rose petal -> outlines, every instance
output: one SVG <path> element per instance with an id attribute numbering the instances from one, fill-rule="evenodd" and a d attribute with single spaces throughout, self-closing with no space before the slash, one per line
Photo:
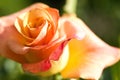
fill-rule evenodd
<path id="1" fill-rule="evenodd" d="M 34 41 L 29 44 L 26 45 L 28 45 L 32 46 L 30 45 L 34 46 L 37 45 L 41 45 L 45 43 L 41 42 L 43 43 L 40 42 L 43 41 L 43 40 L 47 33 L 48 23 L 47 21 L 46 21 L 43 27 L 38 35 Z"/>
<path id="2" fill-rule="evenodd" d="M 45 59 L 49 58 L 51 60 L 55 60 L 55 61 L 59 60 L 59 58 L 61 55 L 64 48 L 68 41 L 59 41 L 61 42 L 57 41 L 59 42 L 54 42 L 50 44 L 44 45 L 43 46 L 39 45 L 38 46 L 30 47 L 26 50 L 28 50 L 26 54 L 25 55 L 26 58 L 29 62 L 34 63 L 39 61 L 40 62 L 44 60 Z"/>
<path id="3" fill-rule="evenodd" d="M 75 40 L 71 40 L 69 44 L 70 46 L 70 56 L 69 61 L 66 68 L 61 72 L 63 77 L 68 78 L 77 78 L 81 77 L 87 79 L 98 79 L 100 76 L 104 67 L 108 66 L 108 65 L 116 62 L 117 59 L 118 61 L 118 53 L 119 53 L 118 49 L 111 47 L 105 46 L 101 47 L 100 45 L 100 47 L 95 45 L 93 46 L 90 45 L 90 47 L 88 47 L 89 45 L 89 43 L 87 44 L 82 41 Z"/>
<path id="4" fill-rule="evenodd" d="M 63 17 L 61 17 L 59 23 L 59 30 L 58 28 L 59 33 L 59 37 L 63 37 L 67 39 L 71 39 L 75 38 L 79 39 L 83 39 L 85 35 L 85 33 L 82 27 L 79 27 L 83 25 L 81 25 L 77 24 L 79 23 L 74 23 L 74 21 L 70 21 L 69 18 Z M 80 26 L 78 26 L 78 25 L 79 25 Z"/>
<path id="5" fill-rule="evenodd" d="M 59 11 L 53 8 L 46 8 L 46 9 L 50 15 L 49 16 L 54 25 L 55 26 L 58 26 L 59 15 Z M 56 27 L 55 31 L 57 28 L 58 27 Z"/>
<path id="6" fill-rule="evenodd" d="M 80 40 L 74 39 L 69 42 L 69 48 L 70 54 L 69 61 L 67 65 L 63 71 L 61 73 L 64 78 L 79 78 L 79 77 L 87 79 L 94 79 L 98 80 L 99 79 L 102 72 L 104 68 L 113 64 L 117 62 L 120 58 L 120 50 L 117 48 L 112 47 L 108 45 L 101 40 L 90 31 L 83 22 L 76 18 L 74 18 L 74 22 L 76 22 L 80 24 L 77 26 L 83 27 L 86 33 L 86 37 L 82 40 Z M 71 23 L 73 22 L 71 19 Z"/>
<path id="7" fill-rule="evenodd" d="M 22 65 L 24 70 L 28 72 L 34 73 L 38 75 L 47 76 L 60 72 L 66 65 L 68 60 L 69 55 L 68 52 L 69 54 L 68 50 L 68 46 L 66 46 L 63 51 L 63 52 L 58 61 L 51 60 L 50 58 L 37 63 L 31 64 L 24 64 Z"/>
<path id="8" fill-rule="evenodd" d="M 41 61 L 41 62 L 29 64 L 23 64 L 22 66 L 25 71 L 33 73 L 38 73 L 39 72 L 48 70 L 51 66 L 51 65 L 50 61 L 46 59 L 46 60 Z"/>
<path id="9" fill-rule="evenodd" d="M 49 25 L 47 32 L 46 38 L 44 39 L 44 43 L 47 43 L 51 41 L 51 40 L 54 36 L 55 35 L 58 28 L 58 24 L 59 16 L 59 11 L 53 8 L 46 8 L 47 12 L 48 10 L 49 15 L 48 15 L 50 20 L 49 21 L 50 24 Z"/>
<path id="10" fill-rule="evenodd" d="M 29 42 L 33 41 L 33 39 L 29 37 L 28 30 L 28 28 L 24 29 L 23 22 L 22 18 L 19 17 L 26 17 L 24 16 L 28 13 L 23 13 L 25 14 L 22 14 L 17 18 L 15 22 L 15 26 L 18 32 L 26 39 L 27 39 L 28 43 Z"/>
<path id="11" fill-rule="evenodd" d="M 7 26 L 7 25 L 2 23 L 2 27 L 0 28 L 2 28 L 2 32 L 0 32 L 0 55 L 1 55 L 14 60 L 21 63 L 28 62 L 22 54 L 23 54 L 23 51 L 25 54 L 26 50 L 24 49 L 25 48 L 20 45 L 19 44 L 22 44 L 24 41 L 24 39 L 20 37 L 22 36 L 18 35 L 20 34 L 16 32 L 16 30 L 13 25 L 11 25 Z M 9 23 L 9 21 L 4 21 L 7 22 Z M 17 46 L 19 45 L 19 47 Z"/>

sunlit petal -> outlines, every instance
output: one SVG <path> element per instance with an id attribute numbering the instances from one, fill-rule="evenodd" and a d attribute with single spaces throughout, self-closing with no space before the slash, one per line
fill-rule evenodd
<path id="1" fill-rule="evenodd" d="M 94 79 L 98 80 L 99 79 L 104 68 L 109 66 L 113 64 L 119 60 L 120 56 L 119 53 L 120 55 L 120 50 L 118 48 L 112 47 L 107 44 L 101 40 L 95 35 L 94 34 L 93 32 L 89 30 L 83 22 L 76 18 L 72 19 L 71 21 L 75 20 L 74 21 L 74 22 L 79 23 L 78 27 L 83 27 L 86 33 L 86 37 L 82 40 L 80 40 L 74 39 L 69 42 L 69 48 L 70 54 L 69 61 L 66 67 L 61 73 L 63 77 L 68 78 L 77 78 L 81 77 L 87 79 Z M 69 20 L 71 19 L 70 17 Z"/>

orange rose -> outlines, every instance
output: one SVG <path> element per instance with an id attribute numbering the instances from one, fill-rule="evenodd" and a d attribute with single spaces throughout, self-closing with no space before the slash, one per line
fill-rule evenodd
<path id="1" fill-rule="evenodd" d="M 68 49 L 67 45 L 66 45 L 69 40 L 73 38 L 82 39 L 84 36 L 85 35 L 81 27 L 67 26 L 61 25 L 61 23 L 59 19 L 59 14 L 57 9 L 51 8 L 49 6 L 42 4 L 42 5 L 35 7 L 29 10 L 17 17 L 16 21 L 14 26 L 8 26 L 1 28 L 3 29 L 0 34 L 0 45 L 0 54 L 4 56 L 14 60 L 22 64 L 24 70 L 30 72 L 39 74 L 44 73 L 44 75 L 49 75 L 54 74 L 61 71 L 66 65 L 68 60 L 69 55 L 68 54 Z"/>
<path id="2" fill-rule="evenodd" d="M 0 27 L 0 53 L 1 55 L 9 58 L 21 63 L 24 70 L 38 75 L 46 76 L 54 74 L 58 72 L 60 72 L 64 78 L 77 78 L 81 77 L 87 79 L 99 79 L 100 76 L 104 68 L 109 66 L 117 62 L 120 58 L 119 52 L 120 50 L 107 44 L 97 37 L 82 21 L 74 16 L 64 16 L 59 18 L 58 10 L 49 7 L 46 5 L 42 4 L 38 6 L 31 9 L 17 17 L 16 22 L 15 20 L 15 25 L 11 24 L 10 26 L 6 25 L 4 21 L 3 23 L 1 19 L 0 24 L 3 27 Z M 9 22 L 11 18 L 10 19 L 6 22 Z"/>

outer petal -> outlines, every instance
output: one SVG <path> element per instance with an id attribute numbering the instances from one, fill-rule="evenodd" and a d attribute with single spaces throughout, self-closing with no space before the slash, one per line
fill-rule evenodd
<path id="1" fill-rule="evenodd" d="M 83 22 L 76 18 L 68 18 L 68 22 L 69 20 L 72 24 L 74 22 L 79 25 L 76 26 L 83 27 L 86 33 L 86 37 L 82 40 L 78 40 L 74 39 L 69 42 L 69 46 L 70 56 L 69 61 L 67 65 L 63 71 L 61 73 L 63 77 L 68 78 L 76 78 L 81 77 L 87 79 L 94 79 L 98 80 L 104 68 L 113 64 L 119 60 L 120 58 L 120 50 L 118 48 L 112 47 L 105 43 L 101 40 L 91 31 L 86 26 Z"/>
<path id="2" fill-rule="evenodd" d="M 24 41 L 19 34 L 19 33 L 16 32 L 16 30 L 13 25 L 10 24 L 9 26 L 5 24 L 7 23 L 4 23 L 7 22 L 9 24 L 11 22 L 8 18 L 7 20 L 5 19 L 4 18 L 2 23 L 2 21 L 0 21 L 0 26 L 1 24 L 0 28 L 1 26 L 0 30 L 1 28 L 0 33 L 0 55 L 1 55 L 14 60 L 20 62 L 27 62 L 27 61 L 23 55 L 22 54 L 26 53 L 26 50 L 24 46 L 22 46 L 22 44 Z M 12 50 L 11 49 L 11 48 L 15 50 L 14 51 Z M 4 21 L 5 20 L 5 22 Z"/>
<path id="3" fill-rule="evenodd" d="M 78 23 L 70 22 L 67 18 L 61 17 L 59 23 L 59 27 L 58 31 L 59 33 L 59 37 L 63 37 L 67 39 L 69 38 L 70 39 L 76 38 L 79 39 L 79 40 L 84 38 L 85 34 L 83 27 L 76 26 L 79 25 Z"/>
<path id="4" fill-rule="evenodd" d="M 51 57 L 50 58 L 37 63 L 31 64 L 24 64 L 22 65 L 24 70 L 28 72 L 30 72 L 34 73 L 38 75 L 47 76 L 60 72 L 62 70 L 64 70 L 62 69 L 66 66 L 68 59 L 69 55 L 68 52 L 69 54 L 68 50 L 68 46 L 66 46 L 63 51 L 63 52 L 59 58 L 59 60 L 55 61 L 50 59 Z M 53 56 L 56 57 L 58 56 Z"/>

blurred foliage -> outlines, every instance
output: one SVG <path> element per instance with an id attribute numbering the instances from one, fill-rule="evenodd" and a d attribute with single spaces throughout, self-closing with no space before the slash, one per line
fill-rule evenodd
<path id="1" fill-rule="evenodd" d="M 119 44 L 118 44 L 120 41 L 118 41 L 119 36 L 120 32 L 120 0 L 78 0 L 77 5 L 76 14 L 77 12 L 78 17 L 80 17 L 94 32 L 106 42 L 110 44 L 110 45 L 117 46 L 118 48 Z M 44 78 L 29 74 L 30 73 L 23 73 L 21 69 L 20 64 L 17 63 L 13 61 L 6 59 L 2 57 L 0 57 L 0 80 L 63 80 L 61 76 L 59 74 Z M 50 6 L 59 9 L 61 14 L 63 13 L 63 7 L 65 3 L 65 0 L 1 0 L 0 3 L 0 16 L 2 16 L 10 14 L 20 10 L 36 2 L 42 2 L 49 5 Z M 120 63 L 117 63 L 117 64 L 104 70 L 103 74 L 100 80 L 120 80 Z"/>
<path id="2" fill-rule="evenodd" d="M 94 0 L 78 0 L 77 11 L 78 16 L 84 20 L 95 33 L 108 43 L 115 46 L 118 46 L 118 39 L 120 27 L 118 26 L 120 26 L 119 21 L 120 23 L 120 1 L 118 0 L 98 0 L 100 1 Z"/>

